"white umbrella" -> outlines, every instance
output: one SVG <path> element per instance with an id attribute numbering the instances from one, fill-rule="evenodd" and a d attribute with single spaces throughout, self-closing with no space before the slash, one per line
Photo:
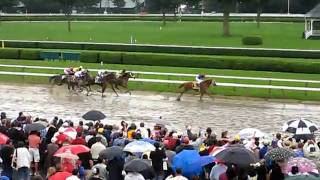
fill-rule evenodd
<path id="1" fill-rule="evenodd" d="M 153 151 L 155 150 L 155 147 L 151 144 L 147 142 L 143 141 L 134 141 L 128 144 L 124 147 L 123 151 L 134 153 L 141 153 Z"/>
<path id="2" fill-rule="evenodd" d="M 252 128 L 247 128 L 242 130 L 238 133 L 242 139 L 249 139 L 253 137 L 254 136 L 260 138 L 265 136 L 265 133 L 264 133 L 258 129 Z"/>

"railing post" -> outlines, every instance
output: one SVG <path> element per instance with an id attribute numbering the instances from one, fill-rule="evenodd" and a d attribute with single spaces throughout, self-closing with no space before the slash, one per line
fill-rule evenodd
<path id="1" fill-rule="evenodd" d="M 269 79 L 268 84 L 271 85 L 272 83 L 271 79 L 270 81 Z M 271 88 L 268 89 L 269 95 L 271 92 Z"/>
<path id="2" fill-rule="evenodd" d="M 305 82 L 305 87 L 308 87 L 308 82 Z M 306 97 L 307 95 L 307 91 L 306 89 L 304 94 L 305 94 Z"/>

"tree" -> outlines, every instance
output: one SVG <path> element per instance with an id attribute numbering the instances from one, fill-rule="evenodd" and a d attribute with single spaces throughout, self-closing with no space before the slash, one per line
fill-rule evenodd
<path id="1" fill-rule="evenodd" d="M 223 13 L 223 36 L 228 36 L 232 35 L 230 33 L 230 19 L 229 21 L 230 13 L 233 9 L 234 11 L 235 3 L 238 1 L 234 0 L 219 0 L 222 9 L 221 9 Z"/>
<path id="2" fill-rule="evenodd" d="M 126 3 L 125 0 L 112 0 L 112 3 L 119 9 L 125 6 Z"/>
<path id="3" fill-rule="evenodd" d="M 0 24 L 2 20 L 1 12 L 6 12 L 6 9 L 14 6 L 18 4 L 18 1 L 16 0 L 0 0 L 0 12 L 1 10 L 0 15 Z"/>
<path id="4" fill-rule="evenodd" d="M 71 32 L 71 16 L 73 8 L 79 7 L 83 8 L 88 7 L 90 7 L 94 5 L 98 4 L 99 0 L 53 0 L 51 1 L 56 2 L 60 4 L 64 14 L 65 14 L 67 20 L 68 28 L 68 32 Z"/>
<path id="5" fill-rule="evenodd" d="M 45 0 L 21 0 L 21 1 L 25 6 L 26 9 L 28 13 L 58 13 L 60 8 L 60 5 L 56 2 Z"/>

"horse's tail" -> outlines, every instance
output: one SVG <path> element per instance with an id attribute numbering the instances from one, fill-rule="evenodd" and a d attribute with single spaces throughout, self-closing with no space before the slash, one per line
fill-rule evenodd
<path id="1" fill-rule="evenodd" d="M 58 76 L 56 75 L 49 77 L 49 83 L 51 83 L 53 79 L 54 79 Z"/>
<path id="2" fill-rule="evenodd" d="M 178 87 L 179 89 L 183 87 L 184 87 L 185 83 L 182 84 Z"/>

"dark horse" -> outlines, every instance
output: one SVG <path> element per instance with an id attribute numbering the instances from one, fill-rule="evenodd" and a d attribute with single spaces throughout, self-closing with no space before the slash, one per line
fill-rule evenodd
<path id="1" fill-rule="evenodd" d="M 200 100 L 202 101 L 203 96 L 204 94 L 208 94 L 209 96 L 209 93 L 207 91 L 210 86 L 210 85 L 215 86 L 216 86 L 216 82 L 212 79 L 207 79 L 209 80 L 205 80 L 200 83 L 199 87 L 200 89 L 195 89 L 194 86 L 194 82 L 187 82 L 180 85 L 179 88 L 184 88 L 183 90 L 178 97 L 177 100 L 180 101 L 183 94 L 188 91 L 190 90 L 194 90 L 198 91 L 199 90 L 200 92 Z"/>
<path id="2" fill-rule="evenodd" d="M 116 89 L 120 90 L 118 86 L 120 86 L 126 89 L 127 91 L 124 93 L 129 93 L 131 96 L 131 92 L 128 89 L 128 82 L 130 78 L 135 78 L 134 74 L 130 72 L 126 72 L 115 80 L 114 83 Z"/>
<path id="3" fill-rule="evenodd" d="M 83 75 L 79 78 L 78 78 L 73 75 L 68 75 L 66 79 L 68 87 L 69 92 L 70 91 L 72 90 L 70 89 L 75 90 L 75 86 L 76 87 L 81 91 L 84 89 L 86 89 L 86 95 L 88 96 L 90 91 L 90 87 L 88 87 L 88 83 L 91 81 L 91 77 L 90 76 L 89 71 L 87 71 L 83 73 Z"/>
<path id="4" fill-rule="evenodd" d="M 86 78 L 88 79 L 84 85 L 89 89 L 87 90 L 91 91 L 91 86 L 96 85 L 98 85 L 102 87 L 101 94 L 102 92 L 102 97 L 105 97 L 104 93 L 109 84 L 111 87 L 111 88 L 116 95 L 119 96 L 117 92 L 115 91 L 114 87 L 114 83 L 116 80 L 117 79 L 115 73 L 111 72 L 112 73 L 107 73 L 101 78 L 100 83 L 96 83 L 95 81 L 95 77 Z"/>
<path id="5" fill-rule="evenodd" d="M 69 75 L 61 74 L 60 75 L 56 75 L 49 77 L 49 83 L 51 83 L 53 85 L 62 86 L 63 84 L 67 84 L 67 76 Z"/>

